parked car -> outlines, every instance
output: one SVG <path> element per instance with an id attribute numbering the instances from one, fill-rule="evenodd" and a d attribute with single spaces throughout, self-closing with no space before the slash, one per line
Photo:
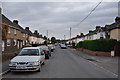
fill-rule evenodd
<path id="1" fill-rule="evenodd" d="M 44 51 L 45 55 L 45 59 L 49 59 L 49 58 L 51 55 L 51 51 L 48 46 L 42 45 L 44 46 L 38 46 Z"/>
<path id="2" fill-rule="evenodd" d="M 60 44 L 60 46 L 62 49 L 66 49 L 68 47 L 64 44 Z"/>
<path id="3" fill-rule="evenodd" d="M 9 66 L 10 70 L 13 71 L 39 71 L 40 73 L 41 69 L 41 66 L 44 65 L 45 58 L 45 54 L 44 51 L 43 51 L 38 47 L 25 47 L 27 48 L 23 48 L 17 56 L 12 59 L 11 60 Z"/>
<path id="4" fill-rule="evenodd" d="M 55 49 L 55 45 L 51 44 L 49 44 L 48 46 L 50 49 L 52 53 Z"/>

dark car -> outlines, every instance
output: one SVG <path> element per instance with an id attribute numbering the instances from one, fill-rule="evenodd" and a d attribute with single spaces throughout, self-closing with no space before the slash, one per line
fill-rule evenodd
<path id="1" fill-rule="evenodd" d="M 52 53 L 55 49 L 55 45 L 53 44 L 49 44 L 48 46 Z"/>
<path id="2" fill-rule="evenodd" d="M 48 46 L 42 45 L 44 46 L 38 46 L 44 51 L 45 55 L 45 59 L 49 59 L 50 55 L 51 57 L 51 52 Z"/>

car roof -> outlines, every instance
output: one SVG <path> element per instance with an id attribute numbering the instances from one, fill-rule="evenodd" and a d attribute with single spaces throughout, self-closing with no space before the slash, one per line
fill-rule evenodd
<path id="1" fill-rule="evenodd" d="M 25 49 L 41 49 L 38 47 L 24 47 L 26 48 L 22 48 Z"/>

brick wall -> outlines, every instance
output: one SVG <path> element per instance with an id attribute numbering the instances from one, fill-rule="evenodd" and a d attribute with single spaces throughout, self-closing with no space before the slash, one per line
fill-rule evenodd
<path id="1" fill-rule="evenodd" d="M 8 33 L 8 27 L 10 26 L 6 25 L 2 25 L 2 27 L 4 30 L 3 29 L 3 33 L 2 37 L 5 37 L 3 39 L 4 43 L 4 47 L 6 47 L 3 49 L 8 50 L 20 48 L 24 47 L 23 46 L 23 41 L 27 40 L 27 38 L 22 36 L 25 34 L 20 31 L 21 30 L 16 29 L 16 35 L 14 32 L 15 28 L 11 27 L 10 28 L 10 33 Z M 7 39 L 10 39 L 10 46 L 7 46 Z M 14 40 L 16 40 L 16 46 L 13 44 L 15 43 Z M 18 44 L 19 42 L 19 46 Z"/>
<path id="2" fill-rule="evenodd" d="M 79 50 L 83 52 L 89 53 L 93 55 L 104 56 L 111 56 L 111 53 L 109 52 L 95 51 L 92 51 L 87 49 L 79 48 L 76 49 Z"/>

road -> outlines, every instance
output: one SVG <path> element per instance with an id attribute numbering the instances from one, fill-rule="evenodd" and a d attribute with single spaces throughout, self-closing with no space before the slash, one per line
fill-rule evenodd
<path id="1" fill-rule="evenodd" d="M 52 53 L 52 57 L 48 60 L 45 61 L 45 65 L 42 66 L 42 71 L 40 72 L 8 72 L 7 74 L 3 75 L 3 78 L 117 78 L 117 76 L 110 72 L 97 66 L 89 61 L 77 55 L 76 55 L 74 51 L 71 50 L 73 49 L 60 49 L 59 46 L 57 46 L 55 51 Z"/>

